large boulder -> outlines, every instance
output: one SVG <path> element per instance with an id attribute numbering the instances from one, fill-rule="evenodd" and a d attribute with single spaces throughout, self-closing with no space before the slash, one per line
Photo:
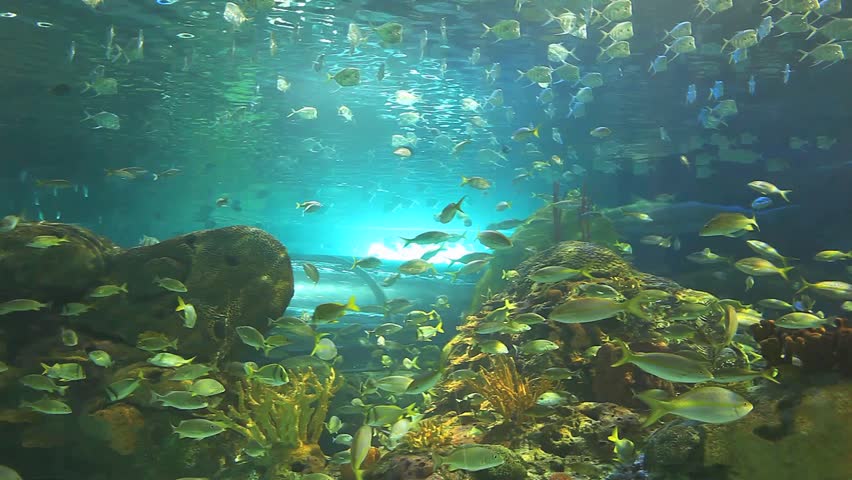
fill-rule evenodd
<path id="1" fill-rule="evenodd" d="M 271 235 L 257 228 L 236 226 L 195 232 L 148 246 L 129 249 L 111 258 L 109 270 L 99 281 L 103 284 L 127 285 L 128 293 L 97 300 L 95 310 L 75 318 L 78 328 L 105 334 L 133 345 L 139 334 L 148 331 L 160 332 L 179 340 L 179 352 L 186 357 L 196 356 L 202 361 L 250 355 L 255 351 L 241 343 L 234 330 L 237 326 L 250 325 L 263 332 L 268 327 L 268 319 L 280 317 L 293 296 L 294 284 L 290 259 L 285 247 Z M 198 319 L 194 328 L 186 328 L 176 309 L 179 296 L 196 308 Z M 156 277 L 178 279 L 188 288 L 186 294 L 169 291 L 153 283 Z"/>
<path id="2" fill-rule="evenodd" d="M 7 352 L 7 356 L 28 352 L 26 346 L 52 336 L 58 325 L 72 325 L 82 338 L 108 340 L 134 347 L 141 332 L 158 332 L 178 341 L 178 351 L 185 357 L 198 357 L 198 362 L 249 357 L 257 352 L 242 343 L 236 335 L 235 326 L 250 325 L 265 333 L 269 318 L 276 318 L 284 312 L 294 294 L 292 266 L 286 248 L 272 236 L 257 228 L 238 226 L 195 232 L 151 245 L 124 250 L 83 228 L 71 225 L 46 223 L 22 223 L 13 231 L 0 234 L 0 301 L 28 298 L 52 304 L 42 311 L 14 313 L 0 317 L 0 321 L 21 326 L 10 332 L 12 343 L 22 352 Z M 178 296 L 194 306 L 198 317 L 195 328 L 186 328 L 178 311 Z M 89 295 L 97 286 L 126 284 L 128 292 L 104 298 L 93 298 Z M 26 245 L 39 235 L 51 235 L 67 240 L 50 248 L 33 248 Z M 177 279 L 188 288 L 186 293 L 171 292 L 153 283 L 156 277 Z M 62 306 L 72 302 L 90 305 L 93 309 L 74 317 L 61 317 Z"/>
<path id="3" fill-rule="evenodd" d="M 110 257 L 121 251 L 114 244 L 84 228 L 68 224 L 50 223 L 20 223 L 14 230 L 0 234 L 0 302 L 13 299 L 27 298 L 59 304 L 81 298 L 105 272 Z M 49 248 L 32 248 L 27 246 L 36 236 L 53 236 L 61 238 L 67 242 Z"/>

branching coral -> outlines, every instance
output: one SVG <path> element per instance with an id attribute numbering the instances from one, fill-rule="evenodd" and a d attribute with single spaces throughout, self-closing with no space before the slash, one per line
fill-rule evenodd
<path id="1" fill-rule="evenodd" d="M 444 419 L 440 417 L 435 417 L 424 419 L 417 423 L 417 427 L 408 432 L 404 439 L 404 445 L 408 450 L 417 451 L 432 451 L 437 448 L 453 444 L 454 434 L 453 429 L 457 422 L 457 417 L 453 416 L 448 419 Z"/>
<path id="2" fill-rule="evenodd" d="M 333 369 L 327 378 L 320 378 L 311 368 L 300 372 L 289 372 L 290 382 L 285 386 L 274 387 L 247 380 L 242 380 L 231 387 L 237 398 L 236 404 L 227 405 L 227 411 L 216 411 L 209 419 L 224 422 L 231 429 L 241 434 L 250 442 L 254 442 L 279 455 L 287 455 L 302 448 L 316 445 L 322 432 L 324 423 L 332 397 L 342 384 L 342 379 L 337 377 Z"/>
<path id="3" fill-rule="evenodd" d="M 484 397 L 494 411 L 502 415 L 505 423 L 519 424 L 523 422 L 529 409 L 533 407 L 540 395 L 554 388 L 555 384 L 548 379 L 524 377 L 518 370 L 513 359 L 507 356 L 496 356 L 492 357 L 490 369 L 481 368 L 479 377 L 470 381 L 473 389 Z"/>

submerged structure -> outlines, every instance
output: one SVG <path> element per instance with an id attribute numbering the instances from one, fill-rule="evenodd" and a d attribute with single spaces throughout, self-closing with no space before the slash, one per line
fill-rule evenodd
<path id="1" fill-rule="evenodd" d="M 849 54 L 852 20 L 841 0 L 647 0 L 419 0 L 167 0 L 147 1 L 59 0 L 52 2 L 8 2 L 0 10 L 5 99 L 0 115 L 0 385 L 0 479 L 278 480 L 848 480 L 852 471 L 852 326 L 852 244 L 849 228 Z"/>

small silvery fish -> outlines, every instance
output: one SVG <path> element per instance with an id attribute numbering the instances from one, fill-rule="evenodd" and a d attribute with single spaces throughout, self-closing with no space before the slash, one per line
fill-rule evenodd
<path id="1" fill-rule="evenodd" d="M 96 287 L 89 296 L 93 298 L 104 298 L 108 297 L 122 293 L 128 293 L 127 286 L 126 282 L 120 286 L 114 285 L 104 285 Z"/>
<path id="2" fill-rule="evenodd" d="M 61 381 L 73 381 L 82 380 L 86 378 L 85 372 L 80 364 L 74 363 L 67 363 L 61 364 L 57 363 L 51 366 L 42 363 L 43 373 L 49 377 L 54 379 L 58 379 Z"/>
<path id="3" fill-rule="evenodd" d="M 72 409 L 66 404 L 60 401 L 46 398 L 33 402 L 29 402 L 25 401 L 21 402 L 21 408 L 26 408 L 39 413 L 51 415 L 63 415 L 72 413 Z"/>
<path id="4" fill-rule="evenodd" d="M 208 407 L 208 403 L 202 396 L 198 396 L 186 391 L 174 391 L 168 392 L 164 395 L 160 395 L 152 391 L 151 394 L 151 403 L 159 403 L 164 406 L 175 408 L 181 410 L 195 410 Z"/>
<path id="5" fill-rule="evenodd" d="M 171 278 L 161 278 L 157 276 L 153 279 L 153 283 L 169 291 L 180 293 L 184 293 L 188 291 L 187 287 L 183 283 L 178 280 Z"/>
<path id="6" fill-rule="evenodd" d="M 71 347 L 78 345 L 78 337 L 75 331 L 70 329 L 62 328 L 61 331 L 61 340 L 63 345 Z"/>
<path id="7" fill-rule="evenodd" d="M 138 373 L 137 378 L 128 378 L 114 382 L 106 387 L 107 396 L 111 402 L 120 401 L 134 393 L 144 379 L 141 369 Z"/>
<path id="8" fill-rule="evenodd" d="M 31 374 L 20 378 L 18 382 L 29 388 L 40 391 L 44 391 L 50 393 L 57 393 L 63 396 L 69 387 L 69 386 L 57 386 L 51 378 L 43 375 Z"/>
<path id="9" fill-rule="evenodd" d="M 194 358 L 186 359 L 178 355 L 167 353 L 159 353 L 148 359 L 148 363 L 160 367 L 179 367 L 191 363 Z"/>
<path id="10" fill-rule="evenodd" d="M 632 352 L 622 340 L 615 340 L 622 350 L 622 358 L 612 365 L 614 368 L 628 363 L 632 363 L 644 371 L 668 381 L 680 383 L 698 383 L 711 380 L 713 376 L 705 364 L 674 354 L 658 352 L 646 353 Z"/>
<path id="11" fill-rule="evenodd" d="M 196 380 L 188 390 L 194 395 L 207 397 L 217 395 L 225 392 L 225 388 L 218 380 L 206 378 L 204 379 Z"/>
<path id="12" fill-rule="evenodd" d="M 685 393 L 670 400 L 666 400 L 667 394 L 660 390 L 651 390 L 640 393 L 636 396 L 649 406 L 652 411 L 642 427 L 648 427 L 666 414 L 674 414 L 688 419 L 717 424 L 734 421 L 746 415 L 753 409 L 753 405 L 737 393 L 720 387 L 701 387 Z"/>
<path id="13" fill-rule="evenodd" d="M 109 354 L 102 350 L 96 350 L 89 352 L 88 357 L 95 365 L 105 368 L 108 368 L 112 366 L 113 362 Z"/>
<path id="14" fill-rule="evenodd" d="M 215 370 L 215 368 L 204 364 L 187 364 L 176 369 L 167 379 L 171 381 L 177 381 L 194 380 L 204 376 Z"/>
<path id="15" fill-rule="evenodd" d="M 178 434 L 179 438 L 188 438 L 198 440 L 208 438 L 219 434 L 225 431 L 226 427 L 224 423 L 201 419 L 182 420 L 176 427 L 173 427 L 173 433 Z"/>
<path id="16" fill-rule="evenodd" d="M 194 328 L 197 321 L 197 313 L 194 306 L 191 304 L 185 303 L 182 297 L 178 296 L 178 305 L 174 311 L 183 312 L 183 323 L 186 328 Z"/>
<path id="17" fill-rule="evenodd" d="M 433 457 L 436 471 L 442 466 L 446 466 L 451 470 L 463 470 L 475 472 L 495 467 L 503 464 L 505 460 L 495 449 L 480 445 L 467 445 L 456 448 L 448 456 L 441 456 L 433 453 Z"/>
<path id="18" fill-rule="evenodd" d="M 288 383 L 289 379 L 285 369 L 282 365 L 275 363 L 263 366 L 258 369 L 251 368 L 249 371 L 248 377 L 253 380 L 266 385 L 273 386 L 280 386 Z"/>

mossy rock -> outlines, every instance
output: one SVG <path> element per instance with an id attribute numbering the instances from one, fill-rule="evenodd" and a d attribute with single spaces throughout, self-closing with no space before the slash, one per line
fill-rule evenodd
<path id="1" fill-rule="evenodd" d="M 58 304 L 75 300 L 83 296 L 106 270 L 110 256 L 120 251 L 114 244 L 84 228 L 72 225 L 52 223 L 20 223 L 15 230 L 0 234 L 0 283 L 0 299 L 28 298 Z M 42 249 L 27 247 L 33 238 L 42 235 L 51 235 L 68 240 L 56 246 Z"/>
<path id="2" fill-rule="evenodd" d="M 702 460 L 702 430 L 696 422 L 677 420 L 657 430 L 647 439 L 644 449 L 645 454 L 644 461 L 646 468 L 654 479 L 686 478 L 693 472 L 701 468 Z"/>
<path id="3" fill-rule="evenodd" d="M 293 295 L 293 276 L 290 259 L 285 247 L 273 237 L 260 229 L 243 226 L 235 226 L 220 229 L 201 231 L 166 240 L 155 245 L 130 249 L 113 256 L 107 273 L 94 284 L 128 284 L 128 293 L 97 300 L 94 310 L 73 319 L 80 328 L 119 339 L 134 346 L 138 335 L 146 331 L 160 332 L 178 340 L 179 353 L 186 357 L 197 356 L 199 361 L 208 361 L 219 358 L 245 358 L 258 353 L 240 342 L 235 333 L 236 326 L 249 325 L 265 332 L 268 319 L 281 316 Z M 179 296 L 196 307 L 198 319 L 194 328 L 186 328 L 176 309 Z M 153 283 L 156 276 L 174 278 L 182 282 L 188 290 L 185 294 L 165 290 Z"/>
<path id="4" fill-rule="evenodd" d="M 829 386 L 812 387 L 784 398 L 768 401 L 755 401 L 755 408 L 749 415 L 735 422 L 719 425 L 707 425 L 703 426 L 706 437 L 703 447 L 704 464 L 708 467 L 723 468 L 729 472 L 728 480 L 793 480 L 808 478 L 824 480 L 848 480 L 852 471 L 852 457 L 849 453 L 849 446 L 852 442 L 852 383 L 844 382 Z"/>

